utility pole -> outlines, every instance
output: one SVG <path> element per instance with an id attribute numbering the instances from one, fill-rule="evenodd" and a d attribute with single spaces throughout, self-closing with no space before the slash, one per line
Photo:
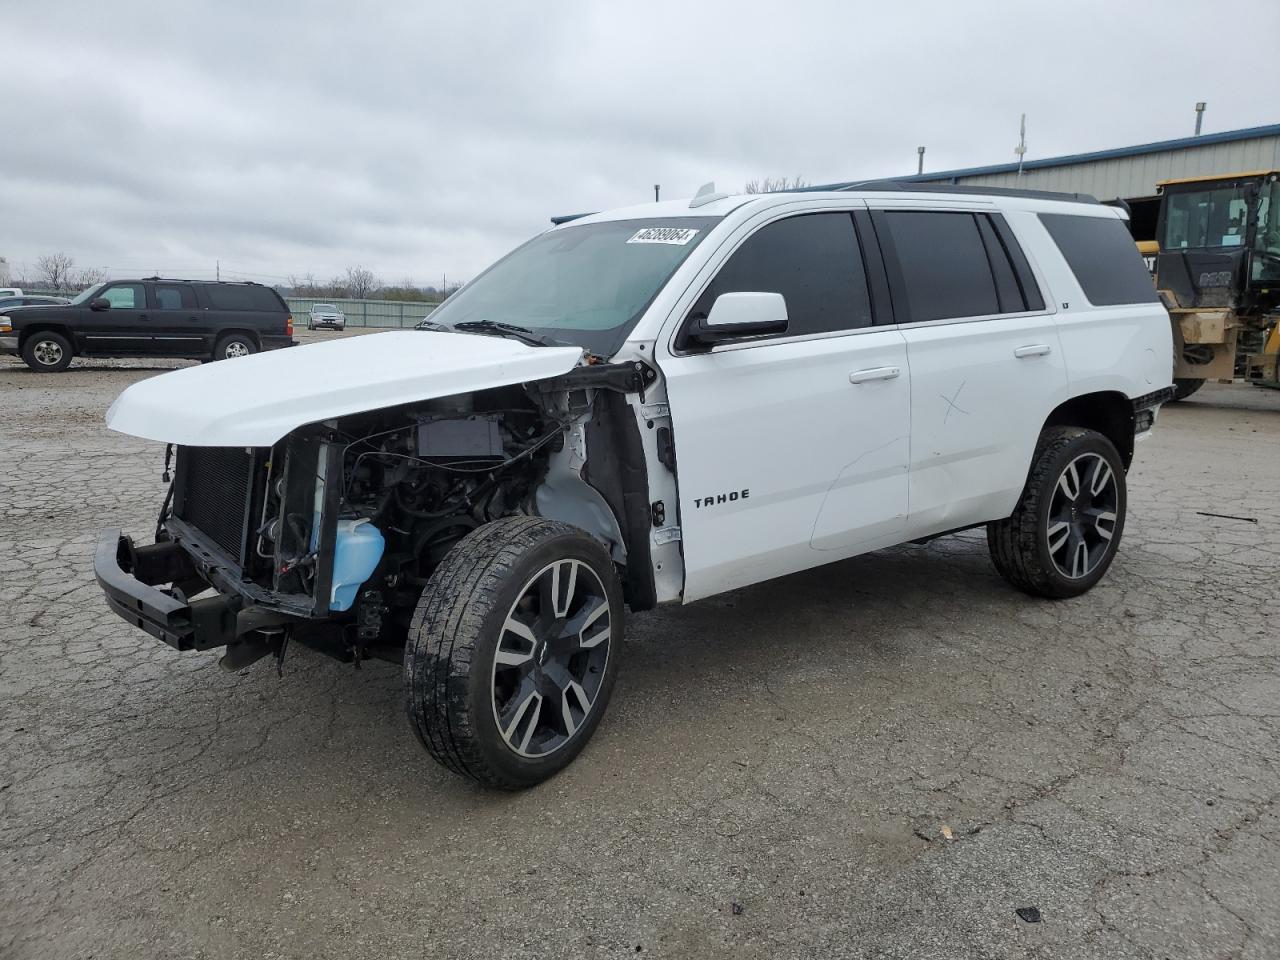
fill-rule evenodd
<path id="1" fill-rule="evenodd" d="M 917 175 L 921 175 L 923 171 L 924 158 L 926 150 L 926 146 L 918 146 L 917 150 L 918 156 L 918 164 Z"/>
<path id="2" fill-rule="evenodd" d="M 216 279 L 220 282 L 220 260 L 215 260 L 216 265 L 215 268 L 216 275 Z"/>
<path id="3" fill-rule="evenodd" d="M 654 188 L 654 198 L 655 202 L 659 202 L 660 192 L 660 185 L 655 183 Z"/>
<path id="4" fill-rule="evenodd" d="M 1020 178 L 1023 174 L 1023 164 L 1026 151 L 1026 142 L 1025 138 L 1026 130 L 1026 114 L 1022 113 L 1020 123 L 1020 141 L 1014 152 L 1018 157 L 1018 169 L 1017 173 Z"/>
<path id="5" fill-rule="evenodd" d="M 1198 137 L 1201 135 L 1203 116 L 1207 106 L 1206 102 L 1201 101 L 1195 104 L 1196 119 L 1194 135 Z"/>

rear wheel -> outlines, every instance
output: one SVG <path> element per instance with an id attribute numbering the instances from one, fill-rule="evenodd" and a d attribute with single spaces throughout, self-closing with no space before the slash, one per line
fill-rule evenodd
<path id="1" fill-rule="evenodd" d="M 570 763 L 595 732 L 613 689 L 624 617 L 621 587 L 610 556 L 595 539 L 568 524 L 531 517 L 508 517 L 480 527 L 457 543 L 433 573 L 415 611 L 405 652 L 405 686 L 408 715 L 418 737 L 435 759 L 453 771 L 498 789 L 520 789 L 542 782 Z"/>
<path id="2" fill-rule="evenodd" d="M 994 565 L 1010 584 L 1030 594 L 1055 598 L 1073 597 L 1086 592 L 1100 580 L 1112 562 L 1123 531 L 1126 506 L 1125 467 L 1111 441 L 1095 431 L 1071 427 L 1055 427 L 1042 432 L 1024 491 L 1011 517 L 987 525 L 989 549 Z"/>
<path id="3" fill-rule="evenodd" d="M 32 370 L 39 372 L 61 372 L 69 366 L 74 354 L 70 341 L 63 335 L 50 331 L 39 331 L 25 338 L 21 351 L 23 359 Z"/>
<path id="4" fill-rule="evenodd" d="M 1173 382 L 1174 390 L 1174 395 L 1173 400 L 1178 401 L 1186 399 L 1198 391 L 1207 382 L 1203 379 L 1181 378 L 1175 378 Z"/>
<path id="5" fill-rule="evenodd" d="M 230 334 L 221 338 L 217 343 L 214 350 L 214 360 L 232 359 L 247 356 L 257 352 L 257 345 L 251 337 L 245 334 Z"/>

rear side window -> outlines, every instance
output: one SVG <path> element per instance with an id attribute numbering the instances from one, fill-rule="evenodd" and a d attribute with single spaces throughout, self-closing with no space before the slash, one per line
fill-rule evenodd
<path id="1" fill-rule="evenodd" d="M 864 267 L 851 214 L 842 212 L 796 216 L 767 225 L 748 238 L 728 260 L 690 312 L 708 314 L 717 296 L 730 292 L 777 292 L 785 298 L 789 321 L 787 336 L 840 331 L 871 326 L 872 316 Z"/>
<path id="2" fill-rule="evenodd" d="M 1155 287 L 1124 221 L 1115 218 L 1054 214 L 1039 214 L 1041 220 L 1071 268 L 1089 302 L 1096 306 L 1159 302 Z"/>
<path id="3" fill-rule="evenodd" d="M 193 289 L 186 285 L 155 285 L 154 290 L 158 309 L 170 310 L 195 309 L 196 301 Z"/>
<path id="4" fill-rule="evenodd" d="M 222 285 L 209 284 L 205 288 L 210 304 L 213 308 L 222 310 L 283 312 L 284 308 L 275 292 L 265 287 L 256 286 Z"/>
<path id="5" fill-rule="evenodd" d="M 995 281 L 978 225 L 973 214 L 964 212 L 886 211 L 880 220 L 887 225 L 900 270 L 902 283 L 894 299 L 906 296 L 906 317 L 899 322 L 917 322 L 998 314 L 1001 309 Z"/>

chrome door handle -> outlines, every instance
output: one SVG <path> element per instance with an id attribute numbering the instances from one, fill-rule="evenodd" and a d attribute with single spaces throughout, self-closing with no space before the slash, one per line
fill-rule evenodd
<path id="1" fill-rule="evenodd" d="M 853 372 L 849 376 L 850 383 L 857 384 L 877 380 L 885 380 L 897 378 L 901 372 L 900 368 L 895 366 L 887 366 L 883 367 L 870 368 Z"/>
<path id="2" fill-rule="evenodd" d="M 1048 355 L 1051 351 L 1051 347 L 1046 344 L 1036 344 L 1019 347 L 1014 350 L 1014 356 L 1017 358 L 1023 358 L 1043 356 Z"/>

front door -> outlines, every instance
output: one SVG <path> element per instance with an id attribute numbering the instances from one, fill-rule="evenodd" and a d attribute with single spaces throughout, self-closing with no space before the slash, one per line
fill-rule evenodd
<path id="1" fill-rule="evenodd" d="M 152 341 L 151 318 L 147 303 L 144 284 L 137 282 L 112 283 L 94 297 L 106 299 L 111 306 L 105 310 L 85 310 L 81 329 L 81 350 L 91 354 L 136 356 L 152 354 Z"/>
<path id="2" fill-rule="evenodd" d="M 722 266 L 683 322 L 708 311 L 718 294 L 739 291 L 780 292 L 787 302 L 789 329 L 783 334 L 700 350 L 678 336 L 662 363 L 673 422 L 685 575 L 685 602 L 816 565 L 899 540 L 907 517 L 910 390 L 905 341 L 896 329 L 874 327 L 863 262 L 850 213 L 810 213 L 768 223 L 745 239 Z"/>

